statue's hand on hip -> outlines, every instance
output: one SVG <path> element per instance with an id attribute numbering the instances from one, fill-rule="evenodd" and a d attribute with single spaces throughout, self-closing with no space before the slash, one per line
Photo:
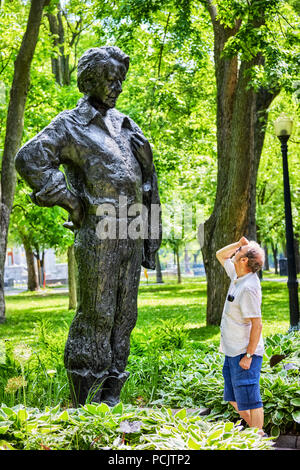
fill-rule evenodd
<path id="1" fill-rule="evenodd" d="M 152 171 L 153 161 L 153 156 L 151 147 L 149 143 L 146 138 L 142 135 L 137 133 L 132 136 L 131 141 L 132 150 L 134 155 L 140 164 L 145 178 L 148 178 Z"/>
<path id="2" fill-rule="evenodd" d="M 84 210 L 83 205 L 80 199 L 69 192 L 68 196 L 64 203 L 63 207 L 68 211 L 70 215 L 69 217 L 69 221 L 64 224 L 63 225 L 71 230 L 79 229 L 82 223 L 82 222 L 84 215 Z"/>

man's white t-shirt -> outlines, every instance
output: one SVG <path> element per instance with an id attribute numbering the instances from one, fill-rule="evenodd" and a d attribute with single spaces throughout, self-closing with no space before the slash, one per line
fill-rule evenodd
<path id="1" fill-rule="evenodd" d="M 231 282 L 227 295 L 222 315 L 221 326 L 221 332 L 220 351 L 226 355 L 232 357 L 246 353 L 249 342 L 252 323 L 249 318 L 261 317 L 261 302 L 262 298 L 260 281 L 256 273 L 249 273 L 239 278 L 237 276 L 234 264 L 231 259 L 227 259 L 224 264 L 225 271 L 230 278 Z M 261 336 L 254 354 L 261 356 L 264 354 L 264 345 L 262 335 Z M 234 299 L 231 303 L 228 299 L 228 295 L 234 296 Z"/>

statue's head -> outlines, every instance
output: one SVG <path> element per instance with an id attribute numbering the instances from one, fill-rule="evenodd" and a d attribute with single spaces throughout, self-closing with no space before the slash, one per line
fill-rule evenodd
<path id="1" fill-rule="evenodd" d="M 117 47 L 113 46 L 106 46 L 102 47 L 88 49 L 79 60 L 78 65 L 77 82 L 79 90 L 95 100 L 99 103 L 104 105 L 108 108 L 114 107 L 118 97 L 122 90 L 122 83 L 126 76 L 129 66 L 129 57 Z"/>

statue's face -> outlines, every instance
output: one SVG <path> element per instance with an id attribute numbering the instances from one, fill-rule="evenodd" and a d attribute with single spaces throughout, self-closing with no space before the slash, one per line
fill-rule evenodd
<path id="1" fill-rule="evenodd" d="M 93 91 L 91 95 L 100 103 L 105 105 L 106 107 L 111 108 L 115 106 L 117 99 L 119 95 L 122 91 L 122 83 L 126 76 L 127 71 L 125 65 L 120 62 L 116 60 L 111 58 L 106 65 L 104 71 L 99 64 L 99 80 L 97 80 Z"/>

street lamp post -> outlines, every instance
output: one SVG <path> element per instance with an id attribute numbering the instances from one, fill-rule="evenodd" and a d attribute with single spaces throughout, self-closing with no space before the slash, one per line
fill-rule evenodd
<path id="1" fill-rule="evenodd" d="M 284 197 L 285 209 L 285 218 L 286 240 L 287 253 L 288 281 L 290 313 L 290 330 L 299 330 L 299 311 L 298 286 L 296 266 L 294 244 L 293 226 L 291 204 L 288 164 L 287 153 L 288 147 L 287 143 L 292 131 L 293 122 L 287 115 L 282 115 L 274 122 L 275 132 L 281 143 L 281 147 L 283 166 Z"/>

